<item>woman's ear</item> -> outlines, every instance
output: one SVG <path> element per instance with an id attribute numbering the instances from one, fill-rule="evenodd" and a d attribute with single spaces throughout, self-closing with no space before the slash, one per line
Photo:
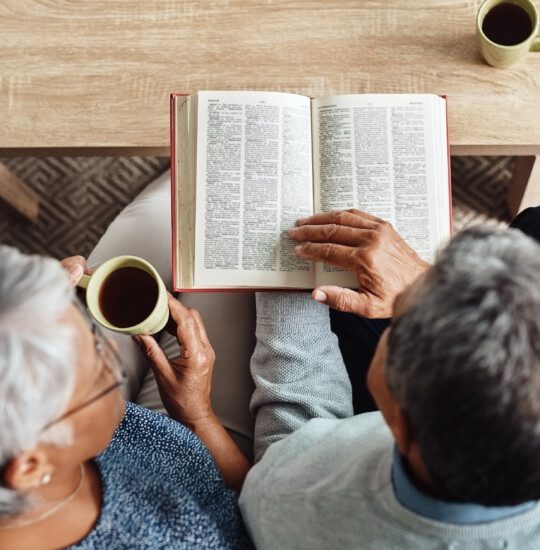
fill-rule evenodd
<path id="1" fill-rule="evenodd" d="M 35 489 L 48 483 L 54 473 L 54 467 L 48 459 L 46 452 L 38 448 L 28 451 L 24 451 L 14 458 L 9 461 L 2 472 L 2 480 L 4 485 L 10 489 L 20 491 Z"/>

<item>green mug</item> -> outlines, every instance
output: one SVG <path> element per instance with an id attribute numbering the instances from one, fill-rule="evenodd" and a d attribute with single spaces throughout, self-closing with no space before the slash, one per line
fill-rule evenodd
<path id="1" fill-rule="evenodd" d="M 78 285 L 86 290 L 86 299 L 88 310 L 95 320 L 105 328 L 118 332 L 131 335 L 144 334 L 153 334 L 159 332 L 166 325 L 169 315 L 167 290 L 161 278 L 155 268 L 147 261 L 139 257 L 126 255 L 110 259 L 99 266 L 91 276 L 83 275 Z M 103 285 L 113 272 L 126 267 L 134 267 L 142 270 L 149 274 L 157 284 L 157 297 L 155 305 L 146 317 L 132 326 L 117 326 L 109 321 L 104 314 L 100 302 L 100 296 Z"/>
<path id="2" fill-rule="evenodd" d="M 520 60 L 530 51 L 540 51 L 540 45 L 538 33 L 539 29 L 539 18 L 537 9 L 531 0 L 485 0 L 479 9 L 476 21 L 476 34 L 481 54 L 487 62 L 494 67 L 501 68 L 507 68 Z M 511 6 L 499 7 L 502 3 L 516 6 L 525 11 L 529 19 L 530 26 L 530 33 L 516 44 L 508 45 L 497 43 L 495 36 L 487 37 L 484 27 L 484 21 L 488 15 L 492 18 L 496 15 L 492 10 L 496 7 L 499 11 L 499 17 L 504 19 L 503 25 L 507 28 L 519 26 L 518 16 L 523 15 L 522 11 Z M 502 15 L 502 10 L 506 11 Z M 529 26 L 527 23 L 527 31 Z"/>

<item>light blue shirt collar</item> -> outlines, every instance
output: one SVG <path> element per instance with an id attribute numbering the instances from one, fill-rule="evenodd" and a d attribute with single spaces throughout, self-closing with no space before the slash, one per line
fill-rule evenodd
<path id="1" fill-rule="evenodd" d="M 392 468 L 392 480 L 395 494 L 399 502 L 411 511 L 436 521 L 454 524 L 473 524 L 490 522 L 510 517 L 527 511 L 533 508 L 537 503 L 535 500 L 514 506 L 504 507 L 491 507 L 475 504 L 450 502 L 434 498 L 422 492 L 413 485 L 405 469 L 402 457 L 395 447 Z"/>

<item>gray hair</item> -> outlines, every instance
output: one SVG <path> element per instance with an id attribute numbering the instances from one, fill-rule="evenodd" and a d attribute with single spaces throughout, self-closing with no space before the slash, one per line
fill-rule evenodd
<path id="1" fill-rule="evenodd" d="M 498 506 L 510 505 L 540 498 L 540 470 L 537 465 L 540 454 L 540 246 L 517 230 L 477 228 L 460 233 L 440 255 L 436 263 L 406 303 L 405 312 L 393 322 L 389 338 L 389 348 L 385 371 L 390 389 L 407 414 L 430 476 L 444 498 Z"/>
<path id="2" fill-rule="evenodd" d="M 30 449 L 40 442 L 59 444 L 65 443 L 65 431 L 53 428 L 43 431 L 44 427 L 64 410 L 73 391 L 74 377 L 73 363 L 74 359 L 73 330 L 59 318 L 67 311 L 73 296 L 68 278 L 58 261 L 48 258 L 24 255 L 15 249 L 0 245 L 0 470 L 13 458 L 26 449 Z M 21 512 L 29 502 L 23 494 L 8 488 L 0 482 L 0 516 L 14 515 Z"/>

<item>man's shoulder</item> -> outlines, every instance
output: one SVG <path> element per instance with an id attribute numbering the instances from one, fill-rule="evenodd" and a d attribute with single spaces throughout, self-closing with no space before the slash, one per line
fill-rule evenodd
<path id="1" fill-rule="evenodd" d="M 364 456 L 391 449 L 393 444 L 393 437 L 380 412 L 373 412 L 358 415 L 344 419 L 335 419 L 315 418 L 307 422 L 299 429 L 282 440 L 274 444 L 269 448 L 261 461 L 279 461 L 284 455 L 288 461 L 288 455 L 294 455 L 301 460 L 306 459 L 312 460 L 335 455 L 343 455 L 343 452 L 353 452 L 357 456 Z M 301 457 L 303 451 L 308 452 L 308 456 Z"/>
<path id="2" fill-rule="evenodd" d="M 384 476 L 383 483 L 390 482 L 390 468 L 393 445 L 393 438 L 380 412 L 361 414 L 347 419 L 312 419 L 295 432 L 270 446 L 261 460 L 254 466 L 246 481 L 246 488 L 251 492 L 263 492 L 263 484 L 270 483 L 273 493 L 283 496 L 288 493 L 301 492 L 305 489 L 311 491 L 314 483 L 320 488 L 326 485 L 330 486 L 346 477 L 358 487 L 364 487 L 362 478 L 375 480 L 374 472 L 384 460 L 388 463 L 388 477 Z"/>
<path id="3" fill-rule="evenodd" d="M 437 541 L 446 548 L 463 537 L 463 548 L 495 548 L 505 538 L 524 541 L 516 546 L 522 548 L 539 548 L 540 531 L 537 512 L 527 512 L 527 517 L 511 518 L 492 523 L 484 529 L 482 524 L 474 527 L 441 523 L 419 515 L 403 507 L 395 497 L 391 472 L 394 441 L 380 413 L 371 413 L 342 420 L 314 419 L 286 438 L 271 445 L 264 456 L 248 475 L 240 499 L 240 508 L 249 532 L 256 546 L 261 549 L 298 548 L 432 548 Z"/>
<path id="4" fill-rule="evenodd" d="M 288 437 L 271 445 L 263 457 L 248 474 L 240 500 L 240 507 L 246 523 L 255 543 L 260 543 L 262 548 L 267 547 L 278 548 L 277 544 L 268 546 L 268 525 L 281 524 L 280 533 L 306 543 L 306 547 L 322 548 L 320 537 L 338 539 L 347 546 L 349 538 L 359 525 L 365 521 L 378 522 L 375 501 L 379 493 L 391 488 L 391 468 L 393 448 L 393 438 L 380 413 L 368 413 L 345 419 L 313 419 Z"/>

